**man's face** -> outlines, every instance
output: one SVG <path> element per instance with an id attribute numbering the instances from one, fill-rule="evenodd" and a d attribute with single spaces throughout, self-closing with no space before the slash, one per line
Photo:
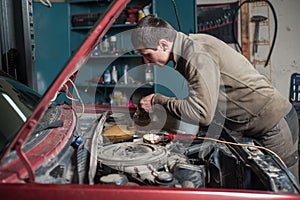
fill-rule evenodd
<path id="1" fill-rule="evenodd" d="M 143 58 L 145 63 L 148 64 L 154 63 L 155 64 L 161 66 L 165 66 L 169 61 L 170 55 L 170 51 L 166 50 L 161 46 L 159 46 L 155 49 L 147 48 L 142 48 L 137 51 L 143 56 Z"/>

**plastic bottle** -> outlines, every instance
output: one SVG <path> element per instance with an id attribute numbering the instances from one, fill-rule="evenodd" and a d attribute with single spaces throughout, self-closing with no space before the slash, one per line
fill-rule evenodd
<path id="1" fill-rule="evenodd" d="M 123 71 L 124 80 L 124 84 L 128 84 L 128 67 L 127 63 L 124 67 L 124 73 Z"/>
<path id="2" fill-rule="evenodd" d="M 106 34 L 102 43 L 102 50 L 101 48 L 102 52 L 103 53 L 108 53 L 110 48 L 110 45 Z"/>
<path id="3" fill-rule="evenodd" d="M 100 46 L 96 45 L 92 52 L 92 55 L 95 56 L 99 56 L 99 47 Z"/>
<path id="4" fill-rule="evenodd" d="M 153 73 L 151 65 L 147 65 L 145 71 L 145 82 L 151 84 L 153 84 Z"/>
<path id="5" fill-rule="evenodd" d="M 112 79 L 112 83 L 115 84 L 118 82 L 118 76 L 116 68 L 116 66 L 113 66 L 113 68 L 111 74 Z"/>
<path id="6" fill-rule="evenodd" d="M 138 13 L 138 21 L 142 19 L 144 16 L 145 18 L 145 15 L 143 11 L 144 10 L 139 10 Z"/>
<path id="7" fill-rule="evenodd" d="M 150 12 L 151 2 L 150 4 L 144 7 L 143 10 L 143 11 L 145 15 L 146 16 L 150 14 Z"/>
<path id="8" fill-rule="evenodd" d="M 117 42 L 117 37 L 115 36 L 111 36 L 110 39 L 110 49 L 112 54 L 116 54 L 117 52 L 117 44 L 116 46 Z"/>
<path id="9" fill-rule="evenodd" d="M 124 106 L 126 106 L 128 104 L 128 100 L 126 95 L 124 93 L 121 100 L 121 105 Z"/>
<path id="10" fill-rule="evenodd" d="M 111 74 L 109 70 L 107 69 L 104 74 L 104 83 L 106 84 L 110 84 L 111 82 Z"/>

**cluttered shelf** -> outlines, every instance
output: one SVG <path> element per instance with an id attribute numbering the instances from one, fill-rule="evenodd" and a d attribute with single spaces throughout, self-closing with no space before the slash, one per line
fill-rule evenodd
<path id="1" fill-rule="evenodd" d="M 108 105 L 90 104 L 85 104 L 85 113 L 93 113 L 101 114 L 107 112 L 110 114 L 111 114 L 113 110 L 114 113 L 120 113 L 129 112 L 131 116 L 135 113 L 138 108 L 139 107 L 135 105 L 117 106 Z M 82 109 L 82 106 L 77 104 L 75 109 L 80 110 Z"/>
<path id="2" fill-rule="evenodd" d="M 115 24 L 110 28 L 132 28 L 136 26 L 136 24 Z M 70 28 L 72 29 L 70 30 L 74 31 L 78 30 L 79 31 L 84 30 L 88 30 L 92 28 L 94 26 L 75 26 Z"/>
<path id="3" fill-rule="evenodd" d="M 95 3 L 101 2 L 105 2 L 108 0 L 67 0 L 68 3 L 88 3 L 97 2 Z"/>
<path id="4" fill-rule="evenodd" d="M 80 92 L 83 102 L 88 103 L 93 103 L 98 105 L 119 106 L 134 106 L 138 105 L 140 98 L 145 95 L 153 92 L 153 85 L 147 84 L 110 84 L 82 82 L 75 84 Z"/>
<path id="5" fill-rule="evenodd" d="M 91 87 L 108 88 L 143 88 L 148 89 L 146 88 L 150 89 L 153 88 L 153 85 L 149 84 L 101 84 L 86 82 L 82 82 L 84 83 L 79 83 L 75 85 L 78 87 Z"/>
<path id="6" fill-rule="evenodd" d="M 90 59 L 96 59 L 111 58 L 121 58 L 119 57 L 126 58 L 139 58 L 143 57 L 139 54 L 120 54 L 122 55 L 118 54 L 102 54 L 97 56 L 95 55 L 90 56 Z"/>
<path id="7" fill-rule="evenodd" d="M 86 102 L 94 103 L 98 105 L 125 106 L 137 104 L 140 97 L 154 92 L 156 87 L 154 83 L 154 70 L 152 66 L 146 66 L 141 56 L 133 47 L 130 40 L 131 34 L 130 30 L 135 28 L 136 24 L 140 18 L 153 12 L 153 4 L 152 0 L 132 0 L 114 21 L 114 23 L 99 42 L 94 48 L 86 64 L 86 69 L 81 71 L 80 82 L 75 83 L 82 94 L 82 96 Z M 99 19 L 105 13 L 105 9 L 110 5 L 111 1 L 107 0 L 68 0 L 69 6 L 69 13 L 70 47 L 71 52 L 76 51 L 78 47 L 86 37 Z"/>

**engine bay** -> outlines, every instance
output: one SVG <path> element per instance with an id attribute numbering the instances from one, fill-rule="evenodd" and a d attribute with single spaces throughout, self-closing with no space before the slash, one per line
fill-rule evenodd
<path id="1" fill-rule="evenodd" d="M 146 130 L 131 130 L 128 125 L 124 126 L 120 120 L 111 120 L 111 117 L 103 115 L 103 120 L 99 122 L 102 132 L 102 134 L 93 137 L 90 148 L 90 158 L 93 162 L 90 162 L 89 170 L 96 170 L 93 172 L 88 172 L 90 181 L 94 184 L 133 185 L 145 185 L 169 187 L 182 188 L 204 188 L 208 187 L 215 188 L 247 189 L 294 193 L 298 191 L 297 185 L 290 176 L 289 172 L 275 156 L 259 148 L 253 139 L 241 137 L 240 134 L 223 130 L 220 138 L 207 138 L 204 128 L 197 135 L 172 132 L 161 130 L 150 129 Z M 112 138 L 106 131 L 117 127 L 125 133 L 125 137 L 116 136 L 116 130 L 111 132 L 113 136 Z"/>
<path id="2" fill-rule="evenodd" d="M 148 128 L 147 129 L 133 128 L 132 123 L 127 123 L 131 116 L 123 118 L 126 123 L 118 117 L 112 118 L 110 113 L 106 112 L 95 118 L 94 114 L 85 114 L 78 119 L 76 132 L 63 152 L 47 166 L 43 166 L 35 172 L 37 182 L 50 183 L 90 184 L 127 186 L 151 186 L 181 188 L 217 188 L 238 189 L 257 190 L 288 193 L 299 193 L 299 187 L 291 173 L 277 157 L 259 146 L 257 142 L 252 139 L 243 137 L 240 134 L 223 129 L 221 135 L 217 138 L 209 138 L 204 128 L 197 134 L 188 134 Z"/>

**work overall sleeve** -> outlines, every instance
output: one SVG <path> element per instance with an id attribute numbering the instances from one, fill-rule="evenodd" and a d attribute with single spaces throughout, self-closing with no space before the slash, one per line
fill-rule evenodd
<path id="1" fill-rule="evenodd" d="M 155 94 L 152 103 L 153 105 L 158 104 L 162 105 L 166 110 L 168 112 L 172 114 L 179 119 L 196 124 L 198 124 L 201 126 L 205 126 L 209 125 L 212 121 L 217 105 L 219 93 L 220 79 L 220 72 L 219 67 L 215 60 L 204 52 L 200 53 L 194 53 L 189 59 L 185 59 L 176 63 L 177 66 L 175 67 L 184 77 L 188 83 L 189 92 L 187 97 L 183 99 L 172 98 L 159 94 Z"/>

